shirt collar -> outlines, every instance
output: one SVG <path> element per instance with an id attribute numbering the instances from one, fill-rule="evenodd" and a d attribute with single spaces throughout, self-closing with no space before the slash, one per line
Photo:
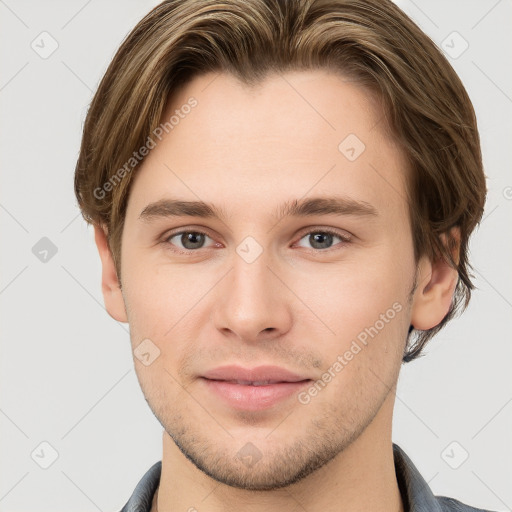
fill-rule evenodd
<path id="1" fill-rule="evenodd" d="M 121 511 L 122 512 L 150 512 L 152 503 L 153 497 L 159 485 L 161 473 L 161 461 L 158 461 L 147 471 L 137 485 L 131 497 Z"/>
<path id="2" fill-rule="evenodd" d="M 405 452 L 397 445 L 393 443 L 393 450 L 395 469 L 397 480 L 403 503 L 405 512 L 443 512 L 441 505 L 434 495 L 426 482 Z M 150 468 L 138 483 L 131 497 L 120 512 L 150 512 L 152 501 L 159 484 L 161 472 L 161 461 L 158 461 Z"/>
<path id="3" fill-rule="evenodd" d="M 443 512 L 442 506 L 432 492 L 428 484 L 405 452 L 397 445 L 393 443 L 393 450 L 396 476 L 405 512 Z"/>

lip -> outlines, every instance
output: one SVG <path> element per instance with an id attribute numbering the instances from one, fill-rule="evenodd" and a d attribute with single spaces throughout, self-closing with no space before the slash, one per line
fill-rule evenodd
<path id="1" fill-rule="evenodd" d="M 285 369 L 275 366 L 262 366 L 250 369 L 234 365 L 216 368 L 207 372 L 200 378 L 205 384 L 207 389 L 216 396 L 220 398 L 232 408 L 240 410 L 258 411 L 269 408 L 297 393 L 311 382 L 310 378 L 293 373 Z M 239 383 L 235 381 L 253 382 L 270 381 L 270 383 L 262 385 L 255 385 L 243 383 Z"/>
<path id="2" fill-rule="evenodd" d="M 210 380 L 233 381 L 250 381 L 254 382 L 261 381 L 284 382 L 297 382 L 310 379 L 310 376 L 299 375 L 280 367 L 276 366 L 268 365 L 251 368 L 246 368 L 236 365 L 228 365 L 209 370 L 201 376 Z"/>

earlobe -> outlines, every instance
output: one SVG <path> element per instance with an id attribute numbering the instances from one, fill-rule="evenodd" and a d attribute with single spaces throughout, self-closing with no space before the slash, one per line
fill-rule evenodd
<path id="1" fill-rule="evenodd" d="M 102 267 L 102 292 L 106 309 L 110 316 L 116 320 L 122 322 L 128 322 L 124 300 L 114 263 L 111 251 L 108 245 L 106 230 L 103 226 L 94 225 L 95 237 L 95 242 L 98 249 Z"/>
<path id="2" fill-rule="evenodd" d="M 432 261 L 425 257 L 419 261 L 417 287 L 413 299 L 411 322 L 415 329 L 420 330 L 428 330 L 438 325 L 448 313 L 458 281 L 458 271 L 442 258 Z M 459 260 L 459 243 L 460 237 L 458 228 L 454 228 L 455 232 L 452 233 L 457 241 L 457 245 L 452 251 L 452 257 L 457 264 Z M 447 241 L 445 236 L 441 235 L 442 241 L 445 245 Z"/>

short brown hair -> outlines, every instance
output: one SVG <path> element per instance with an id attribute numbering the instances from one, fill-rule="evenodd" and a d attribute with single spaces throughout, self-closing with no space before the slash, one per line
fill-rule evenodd
<path id="1" fill-rule="evenodd" d="M 458 272 L 458 281 L 449 312 L 438 326 L 426 331 L 410 330 L 403 362 L 411 361 L 420 354 L 426 342 L 458 312 L 467 307 L 473 287 L 468 259 L 469 236 L 481 220 L 486 196 L 486 186 L 475 113 L 467 92 L 451 65 L 432 41 L 408 16 L 389 0 L 193 0 L 166 0 L 149 12 L 125 38 L 103 77 L 87 113 L 75 175 L 75 193 L 85 221 L 105 227 L 119 279 L 120 273 L 121 238 L 130 187 L 137 165 L 129 172 L 118 172 L 159 124 L 170 94 L 193 77 L 206 72 L 228 72 L 247 84 L 260 83 L 269 72 L 316 69 L 334 70 L 376 93 L 382 102 L 390 128 L 410 165 L 408 197 L 415 257 L 445 258 Z M 450 233 L 454 225 L 460 229 L 459 262 L 453 260 L 451 250 L 457 243 Z M 444 232 L 448 237 L 446 244 L 439 238 Z"/>

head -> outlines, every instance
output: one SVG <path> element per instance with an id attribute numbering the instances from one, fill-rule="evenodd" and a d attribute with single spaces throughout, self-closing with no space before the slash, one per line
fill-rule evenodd
<path id="1" fill-rule="evenodd" d="M 145 339 L 159 356 L 148 367 L 135 358 L 137 374 L 149 405 L 177 446 L 204 472 L 233 485 L 256 489 L 276 488 L 299 479 L 327 462 L 365 432 L 389 398 L 402 362 L 417 358 L 430 338 L 468 304 L 472 287 L 468 251 L 469 238 L 482 216 L 486 191 L 476 120 L 470 100 L 454 70 L 429 38 L 393 3 L 381 0 L 296 0 L 230 0 L 226 2 L 165 1 L 152 10 L 125 39 L 100 84 L 87 115 L 75 179 L 76 195 L 86 221 L 93 224 L 103 266 L 103 291 L 108 312 L 117 320 L 129 322 L 133 350 Z M 303 390 L 297 401 L 263 411 L 234 410 L 214 401 L 211 415 L 202 407 L 210 395 L 201 376 L 215 366 L 237 363 L 244 366 L 275 363 L 320 384 Z M 258 447 L 262 464 L 246 469 L 234 455 L 249 442 Z M 266 428 L 276 424 L 276 414 L 287 420 L 270 437 Z"/>

